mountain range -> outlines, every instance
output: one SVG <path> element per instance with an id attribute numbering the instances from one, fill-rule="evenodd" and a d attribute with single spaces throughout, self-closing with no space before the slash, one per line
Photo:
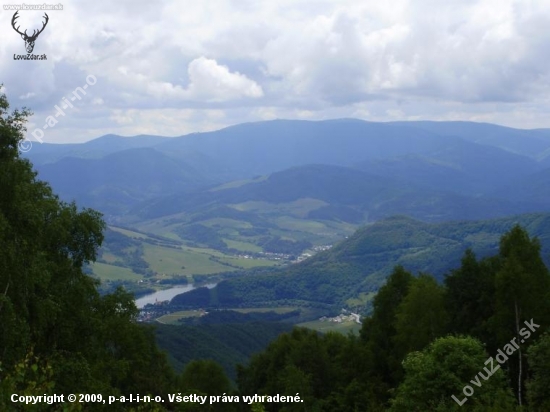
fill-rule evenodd
<path id="1" fill-rule="evenodd" d="M 264 259 L 274 253 L 289 261 L 304 253 L 307 258 L 317 248 L 336 244 L 360 229 L 400 214 L 415 219 L 418 223 L 399 221 L 402 225 L 423 230 L 420 224 L 493 219 L 522 214 L 548 212 L 550 207 L 550 130 L 522 130 L 482 123 L 460 122 L 407 122 L 379 123 L 350 119 L 321 121 L 278 120 L 237 125 L 216 131 L 175 137 L 145 136 L 123 137 L 110 134 L 82 144 L 36 144 L 26 155 L 33 162 L 40 178 L 49 182 L 62 199 L 100 210 L 109 224 L 130 229 L 127 234 L 144 247 L 131 246 L 117 254 L 112 244 L 100 265 L 102 276 L 113 272 L 130 261 L 134 264 L 120 278 L 129 279 L 143 272 L 158 276 L 192 275 L 198 273 L 229 271 L 267 264 Z M 401 233 L 386 223 L 384 227 L 392 233 Z M 378 281 L 360 291 L 370 291 Z"/>
<path id="2" fill-rule="evenodd" d="M 202 192 L 219 184 L 256 177 L 260 175 L 271 176 L 268 183 L 277 186 L 286 175 L 273 173 L 309 165 L 341 166 L 354 170 L 346 172 L 351 180 L 347 187 L 362 180 L 386 181 L 389 187 L 413 185 L 415 191 L 424 189 L 477 197 L 503 199 L 513 202 L 528 203 L 523 207 L 535 211 L 548 206 L 548 199 L 532 193 L 547 181 L 550 173 L 550 130 L 517 130 L 494 125 L 463 122 L 431 122 L 375 123 L 349 119 L 316 122 L 281 120 L 237 125 L 217 131 L 170 138 L 155 136 L 137 136 L 129 138 L 109 135 L 81 144 L 35 145 L 28 155 L 43 178 L 50 182 L 63 199 L 76 199 L 81 204 L 95 207 L 109 215 L 124 215 L 148 206 L 150 199 L 170 202 L 191 192 Z M 342 168 L 326 168 L 319 175 L 326 185 L 333 171 L 335 180 L 342 181 Z M 297 178 L 296 189 L 305 178 L 304 184 L 309 184 L 311 169 L 298 174 L 294 170 L 285 177 Z M 245 185 L 240 191 L 261 190 L 255 186 Z M 364 191 L 366 186 L 362 182 L 355 190 Z M 355 169 L 366 173 L 361 178 Z M 224 198 L 228 192 L 217 191 Z M 519 188 L 522 196 L 513 195 Z"/>

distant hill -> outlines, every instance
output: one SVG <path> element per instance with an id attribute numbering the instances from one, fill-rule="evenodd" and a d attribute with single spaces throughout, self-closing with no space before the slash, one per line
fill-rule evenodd
<path id="1" fill-rule="evenodd" d="M 458 140 L 444 148 L 420 155 L 411 154 L 399 157 L 366 161 L 358 164 L 357 168 L 376 175 L 425 186 L 433 189 L 449 191 L 471 195 L 482 195 L 490 193 L 504 182 L 514 182 L 540 170 L 542 165 L 523 155 L 515 154 L 497 147 L 479 144 L 464 140 Z"/>
<path id="2" fill-rule="evenodd" d="M 61 197 L 67 200 L 77 199 L 80 205 L 97 208 L 106 213 L 122 213 L 127 207 L 145 199 L 163 195 L 170 192 L 193 189 L 205 182 L 206 178 L 199 172 L 184 162 L 174 160 L 152 148 L 136 148 L 113 153 L 97 159 L 86 159 L 71 157 L 65 157 L 55 163 L 45 164 L 38 168 L 40 178 L 51 183 Z"/>
<path id="3" fill-rule="evenodd" d="M 441 139 L 439 135 L 432 132 L 409 128 L 404 125 L 393 125 L 348 119 L 321 121 L 277 120 L 242 124 L 211 132 L 193 134 L 169 140 L 156 146 L 158 150 L 176 154 L 180 150 L 192 150 L 207 154 L 218 163 L 224 165 L 235 173 L 235 177 L 251 177 L 258 174 L 266 174 L 296 166 L 311 164 L 323 164 L 349 166 L 366 159 L 387 157 L 410 153 L 421 153 L 444 147 L 456 138 Z"/>
<path id="4" fill-rule="evenodd" d="M 532 236 L 538 236 L 542 244 L 542 253 L 546 263 L 550 263 L 550 214 L 528 214 L 494 220 L 430 224 L 399 216 L 386 219 L 360 229 L 355 234 L 331 249 L 301 263 L 271 273 L 223 281 L 207 295 L 202 296 L 203 301 L 197 301 L 199 292 L 195 291 L 175 297 L 179 306 L 189 302 L 200 303 L 200 307 L 214 306 L 231 307 L 242 305 L 287 303 L 292 302 L 310 305 L 345 305 L 363 308 L 368 304 L 369 293 L 377 291 L 395 265 L 402 265 L 413 273 L 428 272 L 441 281 L 448 271 L 459 266 L 461 257 L 467 248 L 471 248 L 480 257 L 497 254 L 499 238 L 516 223 L 524 225 Z"/>
<path id="5" fill-rule="evenodd" d="M 124 137 L 109 135 L 81 144 L 35 144 L 27 156 L 36 164 L 41 177 L 51 182 L 54 189 L 67 198 L 76 198 L 83 206 L 92 206 L 108 214 L 124 215 L 142 201 L 183 192 L 180 199 L 186 198 L 188 189 L 269 175 L 272 180 L 284 177 L 275 173 L 310 165 L 338 166 L 359 169 L 370 174 L 404 184 L 457 194 L 491 197 L 489 189 L 505 185 L 548 167 L 550 151 L 550 130 L 521 130 L 480 123 L 458 122 L 407 122 L 379 123 L 350 119 L 322 121 L 279 120 L 242 124 L 207 133 L 197 133 L 171 138 L 148 136 Z M 433 201 L 440 209 L 432 214 L 442 219 L 454 217 L 443 211 L 449 202 Z M 343 176 L 335 172 L 334 179 L 355 178 L 350 172 Z M 517 209 L 516 213 L 532 210 L 526 204 L 524 209 Z M 108 170 L 111 181 L 106 182 L 104 170 Z M 172 206 L 184 210 L 186 205 L 177 203 Z M 352 186 L 340 179 L 338 185 Z M 249 190 L 255 186 L 247 185 L 241 190 Z M 80 175 L 86 179 L 78 179 L 69 175 Z M 486 216 L 470 214 L 472 218 Z M 135 174 L 128 174 L 127 170 L 134 170 Z M 302 175 L 298 179 L 312 179 Z"/>
<path id="6" fill-rule="evenodd" d="M 372 221 L 397 214 L 405 214 L 426 221 L 437 221 L 467 219 L 480 219 L 507 215 L 519 212 L 529 211 L 529 205 L 520 206 L 497 198 L 475 197 L 457 194 L 443 187 L 438 190 L 431 189 L 429 183 L 423 185 L 420 178 L 413 183 L 400 176 L 401 180 L 395 177 L 389 177 L 338 166 L 318 165 L 310 165 L 273 173 L 265 178 L 244 183 L 236 187 L 230 186 L 215 190 L 210 188 L 192 193 L 187 192 L 149 201 L 137 206 L 133 211 L 140 219 L 151 219 L 183 212 L 192 213 L 206 210 L 217 205 L 239 205 L 248 202 L 262 202 L 275 205 L 284 204 L 302 199 L 316 199 L 323 210 L 317 213 L 315 208 L 307 215 L 311 218 L 360 222 Z"/>
<path id="7" fill-rule="evenodd" d="M 550 167 L 541 171 L 519 178 L 495 188 L 490 195 L 517 203 L 530 204 L 539 204 L 541 209 L 550 210 Z"/>
<path id="8" fill-rule="evenodd" d="M 168 139 L 167 137 L 147 135 L 141 135 L 130 137 L 124 137 L 112 134 L 108 134 L 97 138 L 84 143 L 55 144 L 45 143 L 34 143 L 31 150 L 23 155 L 30 159 L 35 166 L 47 163 L 53 163 L 65 157 L 84 158 L 100 158 L 110 154 L 125 150 L 138 148 L 151 147 L 156 145 Z"/>
<path id="9" fill-rule="evenodd" d="M 406 122 L 392 122 L 388 124 L 405 126 L 435 133 L 441 136 L 450 136 L 459 137 L 472 142 L 504 149 L 510 152 L 531 157 L 534 159 L 541 160 L 550 154 L 550 129 L 534 129 L 528 130 L 511 128 L 487 123 L 483 123 L 460 121 L 442 121 L 438 122 L 432 121 L 410 121 Z"/>

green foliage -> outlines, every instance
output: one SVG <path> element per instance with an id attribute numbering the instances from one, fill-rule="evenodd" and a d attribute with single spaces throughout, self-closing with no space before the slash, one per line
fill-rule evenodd
<path id="1" fill-rule="evenodd" d="M 217 363 L 211 360 L 192 360 L 185 368 L 180 378 L 182 389 L 187 392 L 194 391 L 210 395 L 221 395 L 225 393 L 229 393 L 231 389 L 231 384 L 224 372 L 223 368 Z"/>
<path id="2" fill-rule="evenodd" d="M 397 313 L 399 307 L 408 292 L 414 277 L 402 267 L 398 266 L 387 280 L 386 284 L 380 289 L 373 301 L 373 312 L 371 317 L 364 319 L 361 331 L 361 338 L 366 344 L 373 357 L 373 366 L 372 373 L 373 379 L 377 380 L 378 397 L 386 400 L 388 391 L 391 387 L 395 387 L 402 377 L 402 354 L 398 353 L 395 344 Z"/>
<path id="3" fill-rule="evenodd" d="M 471 335 L 486 342 L 490 340 L 493 342 L 492 335 L 488 330 L 488 321 L 494 315 L 495 297 L 495 264 L 498 264 L 498 260 L 488 258 L 479 262 L 472 250 L 468 249 L 463 256 L 460 268 L 454 270 L 445 278 L 447 311 L 450 315 L 450 322 L 453 326 L 455 333 Z"/>
<path id="4" fill-rule="evenodd" d="M 550 399 L 548 391 L 550 387 L 550 333 L 547 332 L 532 345 L 529 348 L 527 352 L 528 356 L 528 360 L 531 372 L 531 377 L 527 383 L 527 396 L 529 403 L 529 408 L 534 412 L 542 412 L 550 410 Z"/>
<path id="5" fill-rule="evenodd" d="M 205 396 L 221 396 L 228 395 L 232 396 L 236 395 L 233 390 L 231 383 L 225 374 L 223 368 L 217 363 L 208 359 L 192 360 L 185 368 L 179 379 L 178 385 L 181 389 L 181 392 L 185 394 L 195 394 Z M 211 404 L 208 401 L 205 405 L 191 404 L 187 405 L 183 404 L 181 410 L 186 411 L 211 411 L 228 412 L 240 410 L 238 403 L 226 402 L 218 402 Z"/>
<path id="6" fill-rule="evenodd" d="M 384 410 L 387 406 L 393 411 L 519 411 L 514 391 L 519 395 L 516 383 L 529 376 L 528 399 L 536 411 L 547 409 L 549 339 L 547 335 L 529 348 L 533 342 L 521 342 L 521 346 L 528 347 L 529 364 L 519 362 L 524 356 L 513 355 L 501 367 L 495 359 L 491 364 L 486 361 L 517 336 L 517 321 L 521 318 L 522 327 L 525 314 L 544 321 L 549 309 L 548 272 L 541 258 L 537 240 L 531 239 L 523 228 L 514 227 L 502 236 L 500 254 L 478 261 L 472 251 L 466 251 L 460 267 L 452 271 L 442 286 L 431 276 L 424 273 L 415 278 L 401 266 L 397 266 L 373 301 L 373 313 L 364 322 L 359 339 L 352 336 L 335 338 L 331 333 L 324 336 L 300 330 L 281 336 L 262 353 L 253 357 L 248 367 L 240 367 L 238 377 L 239 388 L 243 393 L 256 392 L 291 391 L 300 388 L 309 410 Z M 453 398 L 453 394 L 460 402 L 464 399 L 463 389 L 467 384 L 474 390 L 461 407 Z M 266 405 L 266 410 L 286 410 L 282 406 Z M 540 300 L 536 302 L 529 301 L 530 292 Z M 300 410 L 298 405 L 287 410 Z M 450 239 L 458 234 L 449 232 Z M 380 251 L 387 246 L 377 245 Z M 500 334 L 491 336 L 498 329 Z"/>
<path id="7" fill-rule="evenodd" d="M 132 295 L 120 289 L 109 295 L 100 296 L 97 290 L 98 283 L 84 273 L 83 266 L 95 260 L 97 248 L 101 245 L 105 225 L 99 213 L 89 209 L 79 210 L 74 203 L 68 204 L 60 201 L 47 184 L 38 180 L 30 162 L 19 157 L 18 144 L 23 138 L 24 124 L 29 112 L 25 110 L 8 113 L 8 104 L 4 95 L 0 95 L 0 212 L 0 358 L 2 362 L 0 377 L 3 391 L 15 389 L 43 394 L 60 393 L 135 393 L 164 395 L 173 385 L 174 377 L 163 354 L 156 348 L 153 334 L 135 322 L 137 311 Z M 1 397 L 4 403 L 6 391 Z M 115 405 L 109 410 L 118 410 Z"/>
<path id="8" fill-rule="evenodd" d="M 240 392 L 244 394 L 269 394 L 294 395 L 298 392 L 304 403 L 288 404 L 265 404 L 266 411 L 323 411 L 346 410 L 365 410 L 370 406 L 368 373 L 371 363 L 368 353 L 358 339 L 331 333 L 320 335 L 313 331 L 295 328 L 291 333 L 282 335 L 268 346 L 263 353 L 253 356 L 248 366 L 238 368 L 238 383 Z"/>
<path id="9" fill-rule="evenodd" d="M 531 239 L 526 230 L 517 225 L 501 238 L 499 257 L 501 261 L 501 266 L 496 275 L 495 281 L 496 287 L 496 296 L 495 331 L 502 342 L 508 341 L 511 335 L 517 334 L 516 322 L 519 316 L 519 322 L 533 318 L 544 324 L 550 321 L 550 313 L 546 299 L 549 295 L 550 287 L 550 275 L 540 255 L 541 250 L 540 241 L 536 238 Z"/>
<path id="10" fill-rule="evenodd" d="M 29 352 L 22 360 L 15 365 L 13 369 L 0 380 L 0 410 L 5 411 L 14 410 L 14 408 L 21 409 L 11 399 L 12 394 L 16 394 L 20 396 L 36 396 L 39 394 L 51 394 L 55 393 L 55 379 L 51 365 L 41 360 Z M 82 405 L 78 403 L 66 404 L 49 404 L 46 402 L 40 402 L 33 405 L 24 405 L 25 411 L 58 411 L 69 412 L 82 410 Z M 0 363 L 0 373 L 3 373 L 2 366 Z"/>
<path id="11" fill-rule="evenodd" d="M 450 336 L 437 339 L 421 352 L 410 353 L 404 361 L 405 377 L 403 382 L 397 389 L 395 398 L 391 403 L 390 412 L 456 411 L 466 410 L 479 412 L 492 410 L 497 411 L 515 411 L 515 402 L 504 375 L 500 369 L 491 376 L 491 367 L 483 369 L 488 357 L 480 342 L 470 337 L 458 337 Z M 471 385 L 475 390 L 474 395 L 466 401 L 465 405 L 461 406 L 452 398 L 453 394 L 461 403 L 464 397 L 462 390 L 465 385 Z M 480 379 L 480 388 L 470 382 L 481 372 L 485 376 Z"/>
<path id="12" fill-rule="evenodd" d="M 246 363 L 251 355 L 262 350 L 273 340 L 282 333 L 290 330 L 292 326 L 288 324 L 272 322 L 249 322 L 243 323 L 226 323 L 195 325 L 183 325 L 179 326 L 167 325 L 157 325 L 155 334 L 159 347 L 169 353 L 173 365 L 176 370 L 180 371 L 193 360 L 202 359 L 212 359 L 222 366 L 227 376 L 234 380 L 236 376 L 236 365 Z"/>
<path id="13" fill-rule="evenodd" d="M 402 301 L 396 311 L 396 321 L 395 325 L 396 333 L 394 340 L 397 353 L 402 354 L 423 349 L 427 345 L 436 338 L 445 334 L 448 328 L 448 315 L 445 308 L 444 296 L 445 292 L 443 287 L 441 287 L 431 275 L 422 274 L 411 283 L 407 294 Z"/>
<path id="14" fill-rule="evenodd" d="M 536 324 L 548 325 L 550 321 L 550 306 L 547 299 L 550 294 L 550 274 L 540 255 L 540 241 L 536 238 L 531 238 L 525 229 L 517 225 L 502 237 L 500 244 L 500 267 L 495 276 L 495 312 L 491 320 L 491 325 L 500 347 L 509 342 L 513 336 L 523 343 L 517 352 L 513 354 L 508 362 L 509 375 L 514 384 L 515 391 L 521 404 L 524 398 L 524 387 L 526 375 L 525 349 L 533 343 L 533 339 L 522 339 L 520 332 L 524 321 L 533 319 Z"/>

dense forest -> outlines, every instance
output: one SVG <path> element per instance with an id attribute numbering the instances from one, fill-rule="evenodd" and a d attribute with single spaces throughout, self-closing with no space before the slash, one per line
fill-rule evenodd
<path id="1" fill-rule="evenodd" d="M 496 255 L 478 259 L 473 251 L 468 250 L 457 268 L 451 271 L 442 283 L 426 272 L 417 276 L 398 265 L 374 298 L 372 315 L 364 321 L 360 335 L 319 334 L 299 327 L 281 335 L 237 371 L 234 385 L 221 366 L 212 360 L 192 360 L 179 375 L 170 366 L 166 355 L 158 349 L 152 330 L 135 322 L 137 311 L 133 296 L 122 288 L 103 296 L 98 293 L 98 282 L 83 272 L 84 265 L 95 260 L 105 229 L 100 213 L 61 201 L 44 182 L 38 180 L 30 162 L 20 157 L 18 146 L 23 137 L 28 110 L 10 110 L 5 95 L 1 95 L 0 106 L 0 410 L 58 410 L 303 411 L 546 411 L 550 410 L 550 275 L 542 258 L 540 242 L 518 224 L 502 235 Z M 163 396 L 167 401 L 161 404 L 116 403 L 108 406 L 100 403 L 21 406 L 10 401 L 13 393 L 23 395 L 64 394 L 141 395 Z M 168 401 L 168 394 L 192 394 L 210 395 L 299 395 L 304 402 L 249 404 L 243 402 L 201 405 Z"/>
<path id="2" fill-rule="evenodd" d="M 398 265 L 374 299 L 374 312 L 364 323 L 359 337 L 334 334 L 321 335 L 305 330 L 295 330 L 272 343 L 265 352 L 255 356 L 247 367 L 240 368 L 238 382 L 240 390 L 247 393 L 300 392 L 308 405 L 307 411 L 353 411 L 357 410 L 424 411 L 516 411 L 522 405 L 533 411 L 548 411 L 550 407 L 548 391 L 550 380 L 549 346 L 550 298 L 550 275 L 540 256 L 540 245 L 537 239 L 530 238 L 523 228 L 518 225 L 502 236 L 498 255 L 478 260 L 472 251 L 467 251 L 459 268 L 451 272 L 440 285 L 430 274 L 413 275 Z M 269 404 L 266 411 L 295 410 Z"/>
<path id="3" fill-rule="evenodd" d="M 24 109 L 10 112 L 6 96 L 1 94 L 0 99 L 0 390 L 0 410 L 63 410 L 69 406 L 38 404 L 28 409 L 11 402 L 10 395 L 14 393 L 29 395 L 61 393 L 117 394 L 136 393 L 165 394 L 168 388 L 174 388 L 175 377 L 164 355 L 157 349 L 152 331 L 135 323 L 137 312 L 133 296 L 122 289 L 101 297 L 97 290 L 98 282 L 83 272 L 83 265 L 95 259 L 97 250 L 103 239 L 104 224 L 99 213 L 89 209 L 79 210 L 77 206 L 60 201 L 47 184 L 38 180 L 30 162 L 20 157 L 18 143 L 22 142 L 26 119 L 31 113 Z M 120 406 L 112 405 L 108 410 L 116 410 Z"/>

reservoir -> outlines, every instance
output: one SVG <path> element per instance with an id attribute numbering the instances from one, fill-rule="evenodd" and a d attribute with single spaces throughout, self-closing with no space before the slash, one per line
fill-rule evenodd
<path id="1" fill-rule="evenodd" d="M 170 300 L 177 295 L 183 293 L 190 291 L 199 287 L 206 287 L 210 289 L 217 285 L 215 283 L 209 283 L 211 284 L 197 285 L 183 285 L 175 286 L 171 288 L 158 291 L 154 293 L 143 296 L 136 300 L 136 305 L 138 309 L 142 309 L 145 305 L 150 303 L 153 304 L 157 301 L 163 301 Z"/>

